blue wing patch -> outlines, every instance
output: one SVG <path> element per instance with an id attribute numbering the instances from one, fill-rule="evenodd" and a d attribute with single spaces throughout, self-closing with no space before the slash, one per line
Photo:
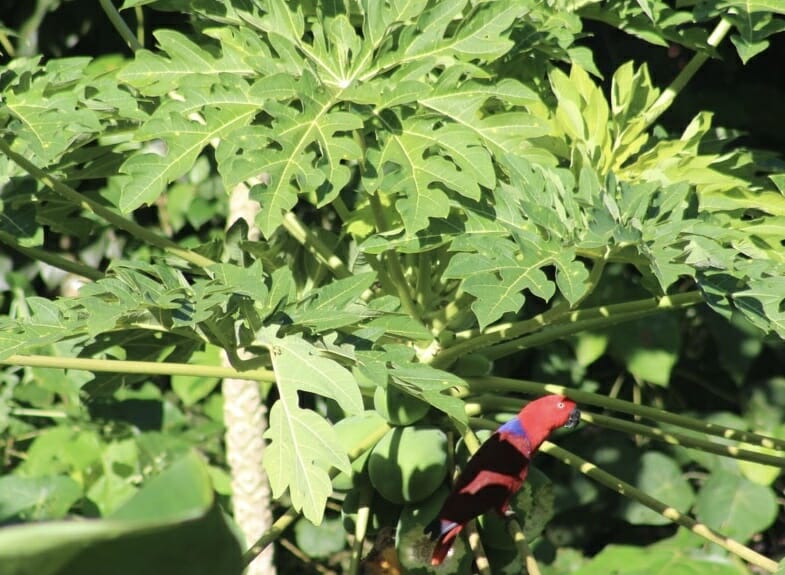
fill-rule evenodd
<path id="1" fill-rule="evenodd" d="M 510 434 L 515 436 L 524 437 L 528 438 L 527 434 L 525 430 L 522 426 L 520 421 L 517 416 L 498 428 L 497 431 L 501 434 Z"/>

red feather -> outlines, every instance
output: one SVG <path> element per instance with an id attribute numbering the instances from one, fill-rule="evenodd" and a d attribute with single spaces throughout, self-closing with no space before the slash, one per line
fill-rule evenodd
<path id="1" fill-rule="evenodd" d="M 520 411 L 517 417 L 498 428 L 471 458 L 457 479 L 436 520 L 429 527 L 432 537 L 437 540 L 430 563 L 435 566 L 441 564 L 466 522 L 493 508 L 503 515 L 507 512 L 510 498 L 520 489 L 528 473 L 530 459 L 553 429 L 563 426 L 571 427 L 577 423 L 580 414 L 574 402 L 561 396 L 551 395 L 530 402 Z"/>

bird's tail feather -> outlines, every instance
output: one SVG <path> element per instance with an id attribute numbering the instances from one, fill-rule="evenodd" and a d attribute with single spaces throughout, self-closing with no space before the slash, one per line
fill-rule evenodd
<path id="1" fill-rule="evenodd" d="M 440 565 L 443 561 L 451 548 L 455 539 L 463 528 L 463 524 L 459 524 L 449 521 L 441 520 L 437 529 L 435 525 L 428 530 L 435 535 L 438 534 L 438 538 L 431 557 L 431 565 L 436 566 Z"/>

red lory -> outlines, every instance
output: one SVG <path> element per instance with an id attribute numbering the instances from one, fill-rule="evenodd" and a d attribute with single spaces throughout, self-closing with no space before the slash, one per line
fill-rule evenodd
<path id="1" fill-rule="evenodd" d="M 430 563 L 435 566 L 441 564 L 466 522 L 493 508 L 503 515 L 507 514 L 511 497 L 519 490 L 526 478 L 531 458 L 553 430 L 559 427 L 574 427 L 579 422 L 580 412 L 573 401 L 558 395 L 549 395 L 528 403 L 515 418 L 500 426 L 470 459 L 455 482 L 436 519 L 427 529 L 436 543 Z"/>

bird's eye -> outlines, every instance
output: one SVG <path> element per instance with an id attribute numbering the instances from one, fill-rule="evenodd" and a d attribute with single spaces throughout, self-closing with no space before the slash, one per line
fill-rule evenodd
<path id="1" fill-rule="evenodd" d="M 564 402 L 559 402 L 557 405 L 558 408 L 560 409 L 564 408 Z"/>

